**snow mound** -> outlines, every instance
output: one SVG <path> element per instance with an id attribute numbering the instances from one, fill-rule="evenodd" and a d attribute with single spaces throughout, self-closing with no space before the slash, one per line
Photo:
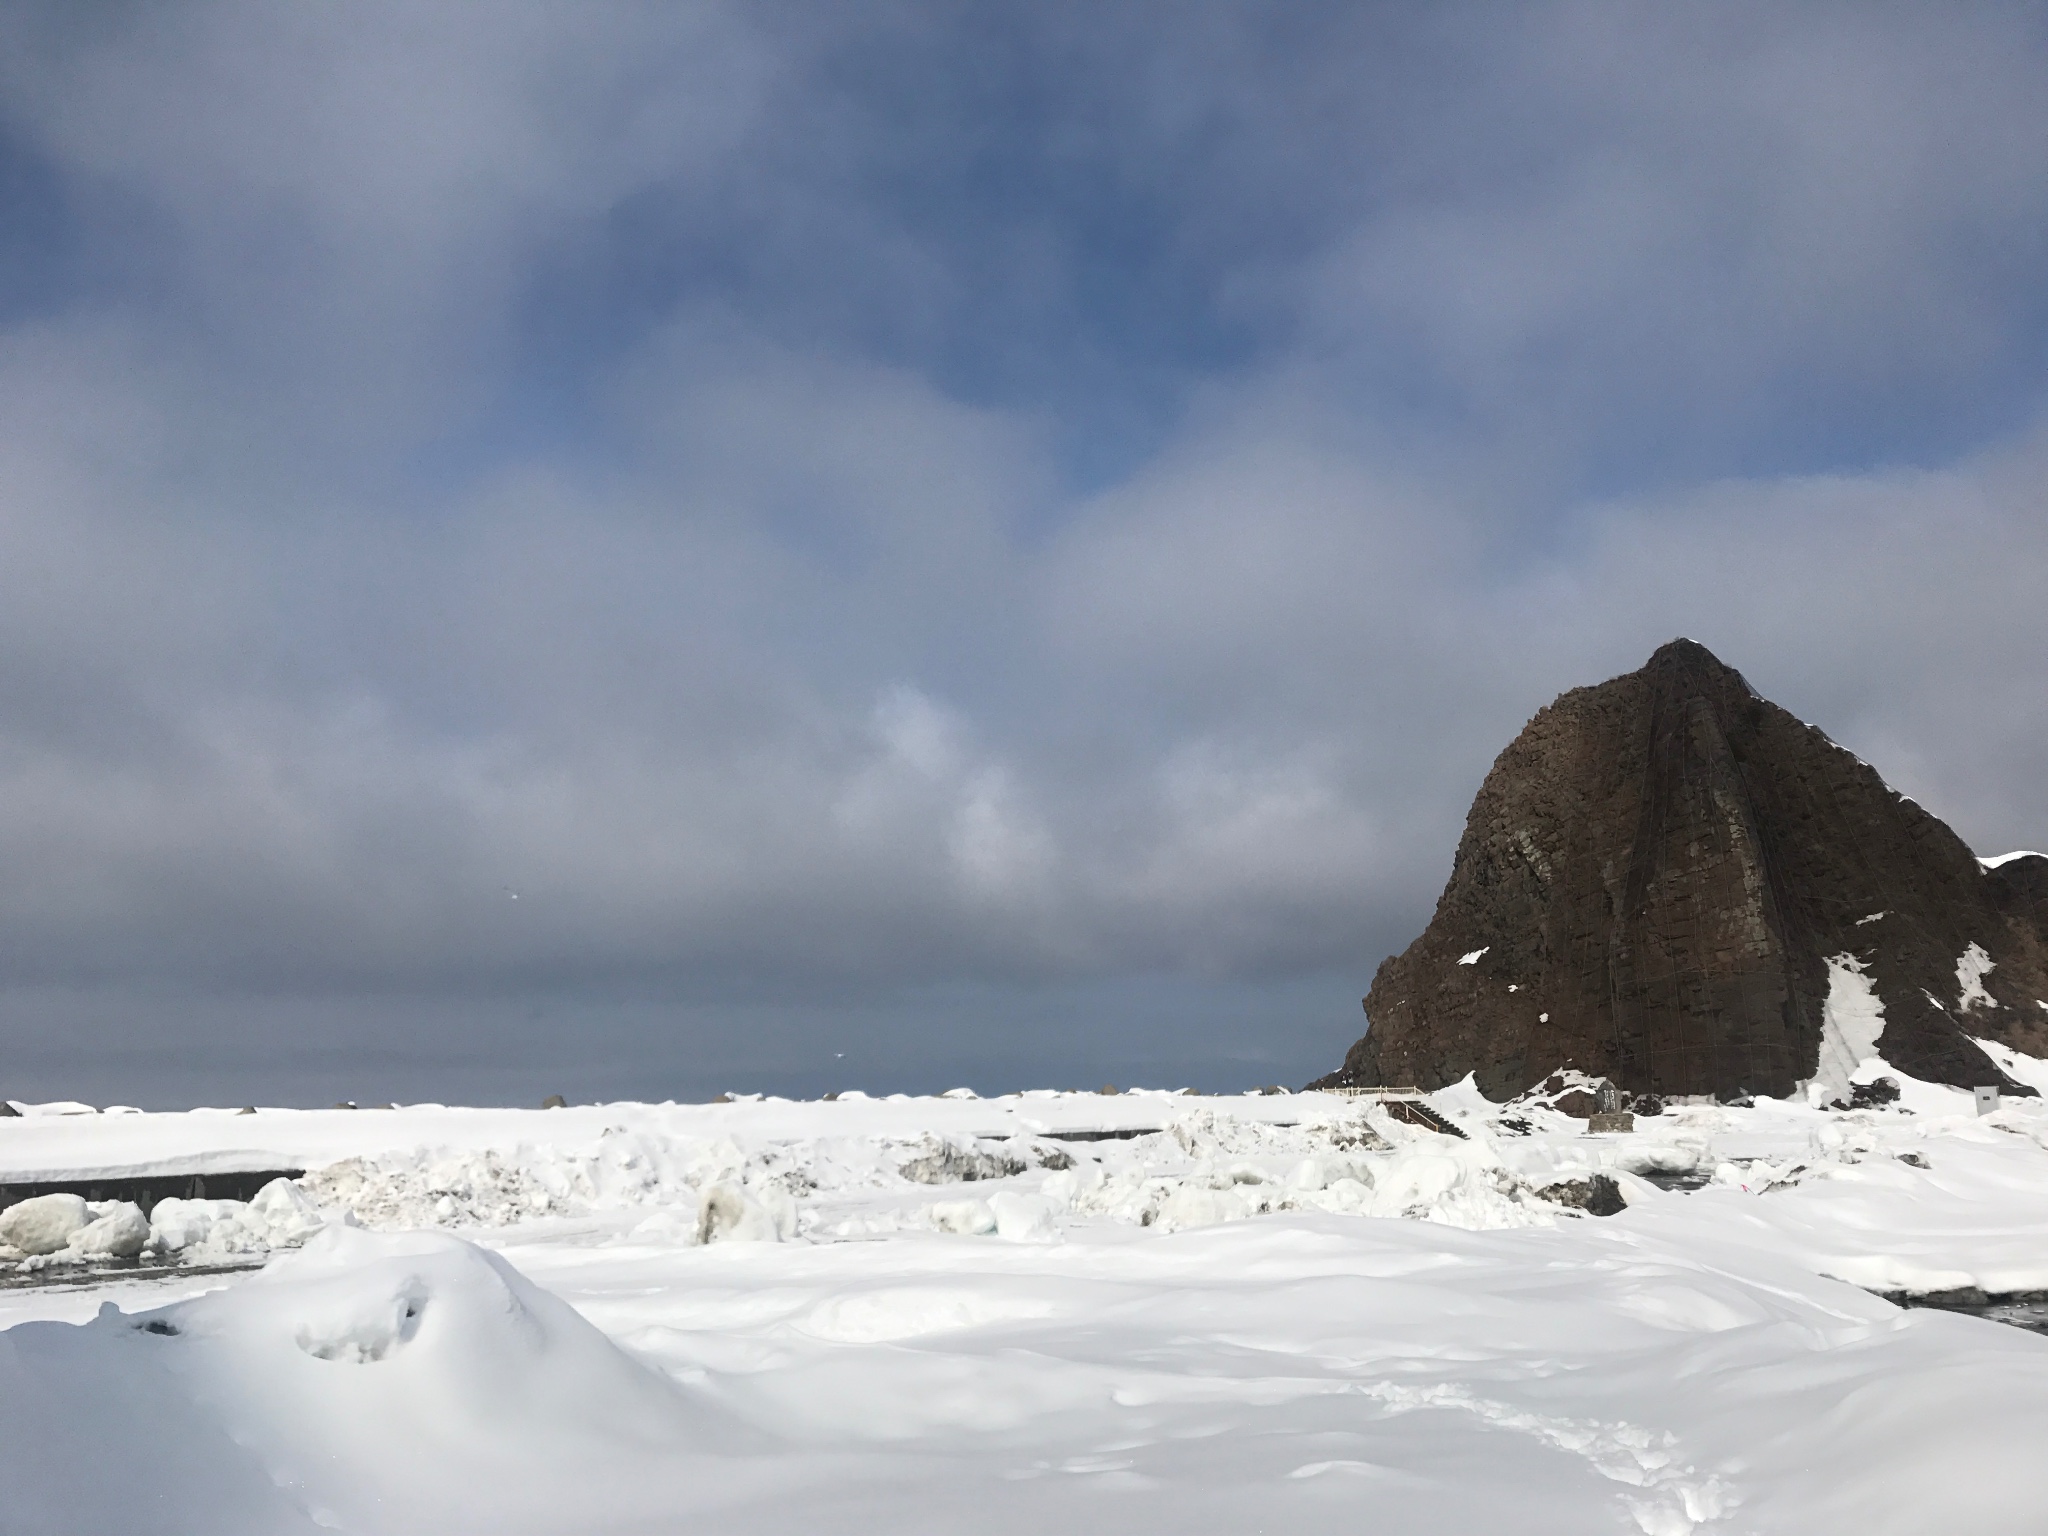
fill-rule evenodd
<path id="1" fill-rule="evenodd" d="M 299 1186 L 289 1179 L 278 1178 L 263 1187 L 250 1201 L 166 1199 L 158 1202 L 150 1215 L 147 1246 L 154 1253 L 177 1256 L 189 1262 L 212 1262 L 294 1248 L 325 1227 L 326 1218 Z"/>
<path id="2" fill-rule="evenodd" d="M 75 1234 L 83 1230 L 92 1219 L 83 1198 L 73 1194 L 53 1193 L 24 1200 L 0 1212 L 0 1242 L 26 1255 L 41 1256 L 55 1253 L 65 1248 Z"/>
<path id="3" fill-rule="evenodd" d="M 688 1405 L 670 1383 L 630 1357 L 570 1307 L 495 1255 L 441 1234 L 378 1234 L 336 1224 L 243 1285 L 136 1318 L 104 1318 L 99 1326 L 164 1330 L 163 1344 L 229 1435 L 305 1490 L 309 1509 L 347 1528 L 384 1529 L 376 1501 L 405 1508 L 408 1529 L 524 1529 L 551 1503 L 550 1526 L 583 1505 L 604 1503 L 587 1485 L 617 1456 L 691 1444 Z"/>

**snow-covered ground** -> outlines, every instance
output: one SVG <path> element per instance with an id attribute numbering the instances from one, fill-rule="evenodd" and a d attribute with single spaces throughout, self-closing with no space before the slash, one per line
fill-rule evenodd
<path id="1" fill-rule="evenodd" d="M 31 1112 L 0 1122 L 0 1181 L 307 1168 L 257 1202 L 165 1202 L 148 1229 L 154 1276 L 99 1274 L 80 1252 L 0 1256 L 20 1283 L 0 1289 L 0 1530 L 206 1532 L 1273 1531 L 1333 1523 L 1417 1532 L 2005 1532 L 2048 1527 L 2048 1339 L 1974 1318 L 1892 1306 L 1868 1291 L 2048 1291 L 2048 1108 L 2024 1099 L 1979 1118 L 1967 1094 L 1905 1079 L 1899 1106 L 1843 1113 L 1792 1104 L 1678 1106 L 1609 1137 L 1538 1103 L 1492 1106 L 1466 1087 L 1431 1097 L 1465 1140 L 1419 1130 L 1372 1103 L 1313 1095 L 1212 1099 L 1157 1093 L 602 1106 L 535 1112 L 438 1108 L 164 1115 Z M 1578 1212 L 1596 1174 L 1612 1178 L 1628 1208 L 1608 1218 Z M 2012 1071 L 2048 1086 L 2048 1065 L 2007 1056 Z"/>

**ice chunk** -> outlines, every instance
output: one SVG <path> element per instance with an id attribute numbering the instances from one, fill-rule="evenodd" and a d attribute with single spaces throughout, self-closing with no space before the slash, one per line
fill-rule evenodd
<path id="1" fill-rule="evenodd" d="M 298 1246 L 323 1228 L 325 1221 L 315 1206 L 292 1180 L 280 1177 L 265 1185 L 249 1202 L 249 1213 L 266 1228 L 271 1248 Z"/>
<path id="2" fill-rule="evenodd" d="M 1307 1193 L 1323 1190 L 1333 1184 L 1347 1180 L 1370 1186 L 1372 1179 L 1371 1174 L 1348 1158 L 1340 1155 L 1318 1155 L 1301 1160 L 1289 1173 L 1287 1183 L 1291 1189 Z"/>
<path id="3" fill-rule="evenodd" d="M 158 1252 L 190 1254 L 203 1249 L 209 1257 L 266 1253 L 272 1246 L 269 1228 L 246 1203 L 230 1200 L 188 1200 L 169 1198 L 158 1202 L 151 1214 L 149 1247 Z"/>
<path id="4" fill-rule="evenodd" d="M 1052 1173 L 1040 1184 L 1040 1195 L 1062 1205 L 1076 1205 L 1101 1189 L 1105 1181 L 1103 1169 L 1097 1164 L 1090 1162 L 1069 1169 Z"/>
<path id="5" fill-rule="evenodd" d="M 723 1181 L 706 1186 L 700 1198 L 697 1240 L 703 1244 L 724 1241 L 781 1241 L 786 1234 L 785 1208 L 779 1202 L 765 1201 L 739 1183 Z"/>
<path id="6" fill-rule="evenodd" d="M 1302 1160 L 1290 1173 L 1286 1182 L 1291 1189 L 1308 1192 L 1321 1189 L 1329 1181 L 1321 1160 L 1314 1157 Z"/>
<path id="7" fill-rule="evenodd" d="M 927 1218 L 934 1230 L 962 1235 L 984 1235 L 998 1230 L 997 1218 L 989 1203 L 978 1199 L 934 1203 L 928 1210 Z"/>
<path id="8" fill-rule="evenodd" d="M 1616 1156 L 1614 1165 L 1624 1171 L 1639 1175 L 1656 1174 L 1689 1174 L 1698 1171 L 1706 1157 L 1706 1147 L 1695 1143 L 1638 1141 L 1623 1147 Z"/>
<path id="9" fill-rule="evenodd" d="M 158 1202 L 152 1214 L 149 1246 L 161 1252 L 177 1253 L 204 1241 L 213 1224 L 212 1202 L 167 1198 Z"/>
<path id="10" fill-rule="evenodd" d="M 1423 1217 L 1464 1181 L 1465 1169 L 1457 1158 L 1425 1152 L 1409 1151 L 1393 1162 L 1379 1183 L 1382 1200 L 1388 1212 Z"/>
<path id="11" fill-rule="evenodd" d="M 1058 1238 L 1053 1202 L 1041 1197 L 1000 1191 L 990 1197 L 988 1204 L 995 1220 L 997 1235 L 1012 1242 L 1048 1242 Z"/>
<path id="12" fill-rule="evenodd" d="M 1348 1177 L 1335 1179 L 1320 1189 L 1304 1195 L 1303 1203 L 1313 1208 L 1338 1214 L 1354 1214 L 1366 1212 L 1370 1206 L 1373 1198 L 1370 1182 Z"/>
<path id="13" fill-rule="evenodd" d="M 1187 1181 L 1172 1189 L 1161 1203 L 1153 1225 L 1161 1231 L 1180 1231 L 1244 1219 L 1268 1208 L 1270 1202 L 1255 1190 L 1242 1190 L 1234 1185 L 1219 1189 Z"/>

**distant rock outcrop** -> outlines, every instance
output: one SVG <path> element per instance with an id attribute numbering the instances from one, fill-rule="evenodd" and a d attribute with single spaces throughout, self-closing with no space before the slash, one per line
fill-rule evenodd
<path id="1" fill-rule="evenodd" d="M 1660 648 L 1640 671 L 1566 693 L 1539 713 L 1496 761 L 1474 801 L 1449 881 L 1426 932 L 1404 953 L 1382 963 L 1365 1003 L 1369 1030 L 1322 1085 L 1448 1085 L 1471 1071 L 1490 1098 L 1507 1099 L 1568 1066 L 1642 1094 L 1787 1095 L 1809 1080 L 1846 1095 L 1848 1071 L 1872 1050 L 1918 1078 L 2023 1093 L 1970 1037 L 1991 1038 L 2031 1054 L 2048 1054 L 2048 858 L 2023 854 L 1987 869 L 1943 822 L 1890 789 L 1872 768 L 1755 692 L 1701 645 L 1681 639 Z"/>

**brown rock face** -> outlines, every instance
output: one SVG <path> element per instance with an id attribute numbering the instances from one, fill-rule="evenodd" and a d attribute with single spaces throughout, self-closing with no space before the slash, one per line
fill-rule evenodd
<path id="1" fill-rule="evenodd" d="M 1988 873 L 1948 826 L 1890 789 L 1869 766 L 1755 692 L 1702 646 L 1679 639 L 1659 649 L 1640 671 L 1567 693 L 1540 712 L 1496 761 L 1473 804 L 1446 889 L 1428 928 L 1407 951 L 1382 963 L 1365 1003 L 1369 1030 L 1324 1084 L 1445 1086 L 1472 1071 L 1489 1097 L 1508 1098 L 1568 1065 L 1645 1094 L 1784 1095 L 1818 1075 L 1832 986 L 1837 996 L 1831 1062 L 1861 979 L 1884 1009 L 1877 1052 L 1922 1079 L 2018 1092 L 1970 1037 L 1994 1038 L 2035 1055 L 2048 1047 L 2048 857 L 2018 858 Z"/>

